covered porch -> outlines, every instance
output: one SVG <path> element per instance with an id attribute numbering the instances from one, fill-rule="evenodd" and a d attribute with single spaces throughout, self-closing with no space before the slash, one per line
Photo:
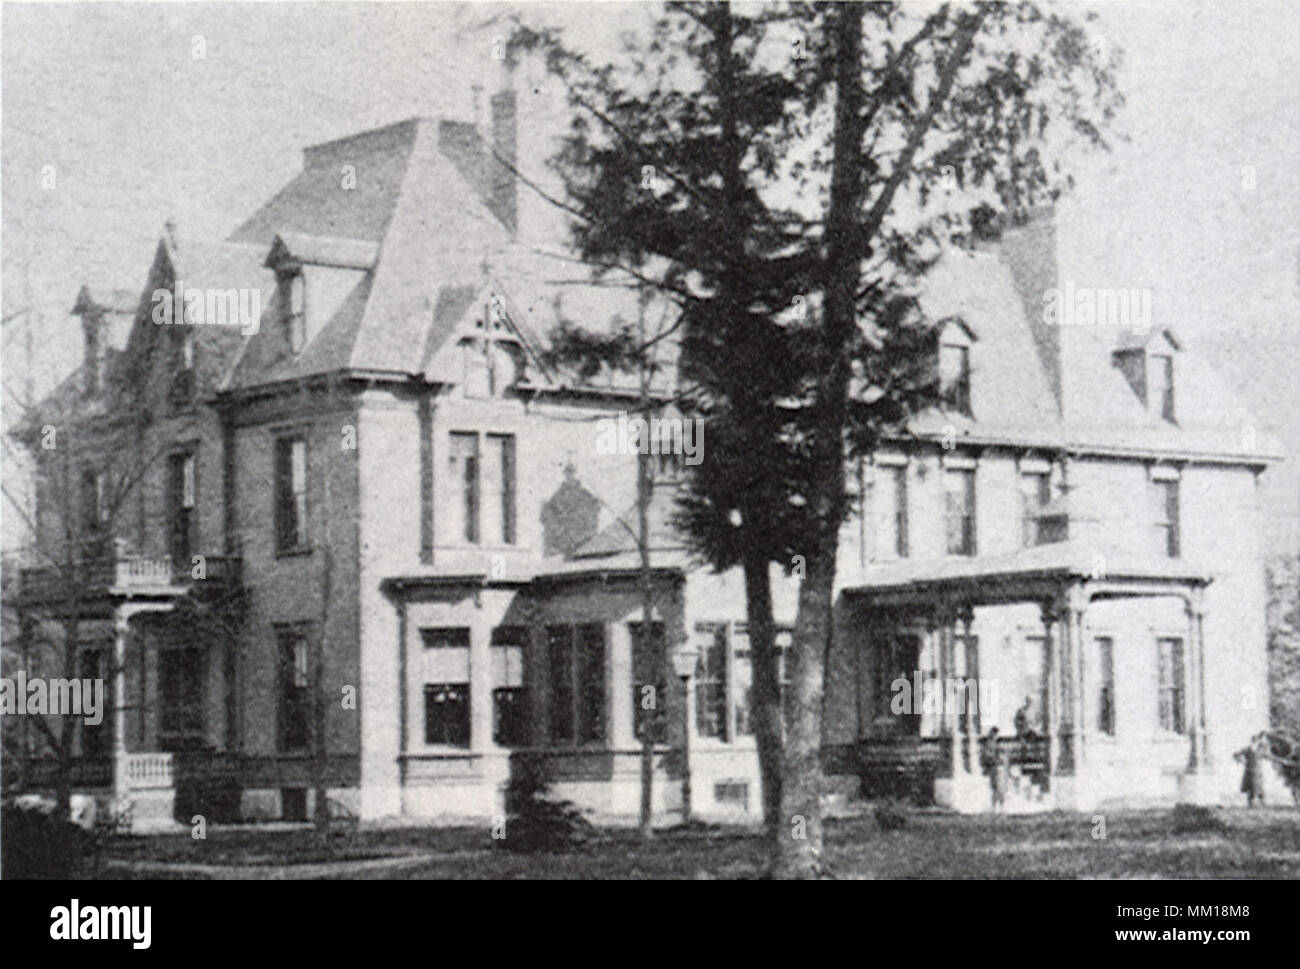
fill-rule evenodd
<path id="1" fill-rule="evenodd" d="M 101 824 L 138 831 L 165 828 L 175 824 L 177 786 L 188 779 L 234 770 L 235 755 L 221 751 L 224 744 L 207 742 L 209 685 L 216 680 L 233 683 L 236 637 L 219 635 L 226 648 L 212 647 L 214 615 L 233 626 L 240 616 L 239 559 L 208 557 L 201 578 L 175 570 L 170 561 L 128 555 L 91 565 L 72 589 L 57 569 L 24 569 L 18 602 L 24 665 L 35 675 L 103 679 L 105 707 L 102 724 L 79 727 L 67 773 L 75 800 Z M 23 740 L 22 787 L 39 790 L 56 788 L 61 772 L 57 761 L 44 749 L 34 729 Z M 62 648 L 54 648 L 54 663 L 43 660 L 41 642 L 75 635 L 76 670 L 63 670 Z M 40 627 L 50 635 L 36 635 Z"/>
<path id="2" fill-rule="evenodd" d="M 1154 777 L 1142 788 L 1190 801 L 1201 800 L 1199 781 L 1210 768 L 1204 682 L 1204 589 L 1211 579 L 1180 561 L 1126 562 L 1063 543 L 1032 548 L 1007 556 L 925 563 L 902 561 L 874 569 L 867 585 L 844 591 L 858 680 L 858 742 L 850 757 L 865 777 L 932 785 L 933 801 L 959 811 L 984 811 L 993 807 L 988 765 L 1000 748 L 1014 781 L 1007 809 L 1089 808 L 1123 785 L 1120 768 L 1141 771 L 1146 750 Z M 1155 679 L 1135 701 L 1135 684 L 1117 682 L 1117 672 L 1131 679 Z M 1117 732 L 1117 694 L 1126 702 Z M 1173 603 L 1181 604 L 1178 619 L 1170 618 Z M 1150 726 L 1142 718 L 1150 705 Z"/>

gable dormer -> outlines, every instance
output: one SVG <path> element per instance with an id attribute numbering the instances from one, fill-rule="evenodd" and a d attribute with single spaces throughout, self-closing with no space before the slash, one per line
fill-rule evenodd
<path id="1" fill-rule="evenodd" d="M 1153 417 L 1172 423 L 1177 422 L 1177 405 L 1180 343 L 1169 329 L 1161 329 L 1144 335 L 1127 334 L 1120 348 L 1113 352 L 1113 363 L 1120 370 L 1134 393 Z"/>
<path id="2" fill-rule="evenodd" d="M 264 265 L 275 272 L 277 283 L 278 322 L 291 353 L 296 356 L 314 339 L 365 274 L 374 267 L 378 254 L 378 244 L 366 241 L 286 232 L 275 236 Z"/>
<path id="3" fill-rule="evenodd" d="M 971 395 L 971 353 L 976 337 L 973 331 L 963 320 L 953 317 L 940 322 L 938 337 L 938 367 L 942 405 L 945 410 L 972 416 Z"/>
<path id="4" fill-rule="evenodd" d="M 476 291 L 465 287 L 447 287 L 440 293 L 434 309 L 433 329 L 426 355 L 430 358 L 425 377 L 437 382 L 456 385 L 466 397 L 480 399 L 496 398 L 528 380 L 528 374 L 538 368 L 538 358 L 519 323 L 520 312 L 500 287 L 490 284 Z"/>

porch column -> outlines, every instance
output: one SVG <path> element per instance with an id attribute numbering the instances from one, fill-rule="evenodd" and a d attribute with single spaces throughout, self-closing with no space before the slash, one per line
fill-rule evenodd
<path id="1" fill-rule="evenodd" d="M 1058 615 L 1057 603 L 1049 600 L 1043 602 L 1040 608 L 1048 660 L 1045 720 L 1048 743 L 1048 786 L 1052 786 L 1051 777 L 1058 771 L 1060 746 L 1059 699 L 1059 656 L 1053 631 Z"/>
<path id="2" fill-rule="evenodd" d="M 963 770 L 957 715 L 947 709 L 952 693 L 952 681 L 955 675 L 955 657 L 953 627 L 953 609 L 946 603 L 940 606 L 938 612 L 938 662 L 940 674 L 939 682 L 942 702 L 940 720 L 948 734 L 952 767 L 952 776 L 954 784 Z"/>
<path id="3" fill-rule="evenodd" d="M 1074 762 L 1076 778 L 1080 775 L 1086 758 L 1086 723 L 1087 671 L 1085 655 L 1086 645 L 1084 640 L 1083 623 L 1088 596 L 1078 587 L 1071 589 L 1067 598 L 1068 620 L 1068 634 L 1072 645 L 1074 665 L 1073 688 L 1074 730 Z"/>
<path id="4" fill-rule="evenodd" d="M 1205 697 L 1204 640 L 1204 601 L 1203 590 L 1199 587 L 1192 590 L 1187 606 L 1189 622 L 1189 642 L 1187 675 L 1191 682 L 1185 694 L 1189 697 L 1190 731 L 1192 739 L 1189 768 L 1194 771 L 1209 767 L 1209 755 Z"/>
<path id="5" fill-rule="evenodd" d="M 123 606 L 117 606 L 114 611 L 113 694 L 114 790 L 115 801 L 119 803 L 125 800 L 128 794 L 126 727 L 125 713 L 126 705 L 126 648 L 130 627 L 130 615 Z"/>
<path id="6" fill-rule="evenodd" d="M 962 677 L 966 680 L 966 690 L 963 695 L 965 707 L 961 714 L 965 723 L 967 757 L 966 772 L 973 775 L 981 775 L 978 746 L 979 730 L 977 723 L 978 707 L 972 709 L 970 693 L 973 684 L 977 705 L 979 700 L 977 648 L 972 639 L 973 607 L 964 604 L 959 610 L 958 618 L 962 625 L 963 645 L 961 652 Z"/>

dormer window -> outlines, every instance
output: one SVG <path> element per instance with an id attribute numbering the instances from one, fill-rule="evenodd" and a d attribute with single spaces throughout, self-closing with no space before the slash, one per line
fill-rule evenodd
<path id="1" fill-rule="evenodd" d="M 944 324 L 940 332 L 938 360 L 940 398 L 943 409 L 971 416 L 971 406 L 971 377 L 970 354 L 972 335 L 968 328 L 959 320 L 953 319 Z"/>
<path id="2" fill-rule="evenodd" d="M 305 283 L 301 270 L 282 272 L 279 277 L 280 300 L 287 339 L 292 353 L 299 354 L 306 342 Z"/>
<path id="3" fill-rule="evenodd" d="M 85 392 L 87 396 L 96 396 L 104 385 L 106 358 L 100 337 L 98 321 L 88 321 L 84 328 L 84 366 Z"/>
<path id="4" fill-rule="evenodd" d="M 1148 357 L 1148 375 L 1149 403 L 1153 410 L 1157 409 L 1165 421 L 1175 421 L 1174 360 L 1172 354 L 1153 354 Z"/>

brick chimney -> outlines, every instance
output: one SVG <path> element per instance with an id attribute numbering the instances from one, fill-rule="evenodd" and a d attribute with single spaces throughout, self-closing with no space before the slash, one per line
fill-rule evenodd
<path id="1" fill-rule="evenodd" d="M 490 102 L 490 117 L 491 131 L 486 135 L 492 151 L 490 201 L 492 209 L 514 236 L 518 231 L 518 186 L 515 172 L 517 163 L 517 104 L 515 91 L 508 86 L 493 95 Z"/>

